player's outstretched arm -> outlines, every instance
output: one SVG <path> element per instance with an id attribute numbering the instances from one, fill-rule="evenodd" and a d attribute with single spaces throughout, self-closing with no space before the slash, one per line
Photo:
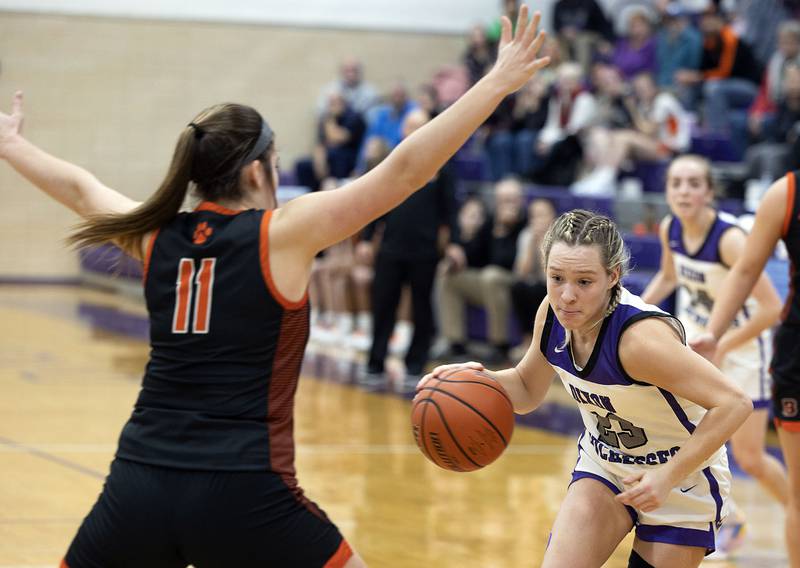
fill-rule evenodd
<path id="1" fill-rule="evenodd" d="M 761 272 L 754 286 L 751 294 L 757 303 L 756 309 L 751 313 L 749 318 L 740 325 L 728 329 L 718 343 L 716 356 L 712 361 L 719 366 L 725 355 L 748 341 L 757 337 L 765 330 L 770 328 L 778 323 L 782 308 L 781 298 L 766 272 Z M 720 242 L 720 252 L 723 262 L 730 266 L 734 265 L 741 256 L 746 245 L 746 235 L 742 231 L 734 230 L 728 230 L 723 236 Z"/>
<path id="2" fill-rule="evenodd" d="M 655 386 L 704 407 L 707 412 L 678 452 L 664 466 L 645 470 L 624 480 L 627 489 L 616 497 L 620 502 L 645 511 L 651 511 L 661 506 L 672 488 L 697 469 L 724 444 L 752 412 L 752 403 L 742 390 L 727 378 L 713 365 L 682 344 L 673 330 L 660 318 L 647 318 L 631 325 L 623 335 L 619 347 L 619 357 L 625 371 L 635 379 Z"/>
<path id="3" fill-rule="evenodd" d="M 766 193 L 758 208 L 753 227 L 747 238 L 743 252 L 722 283 L 713 307 L 706 333 L 691 341 L 692 348 L 705 357 L 713 358 L 717 341 L 729 327 L 736 314 L 752 291 L 783 232 L 787 212 L 788 180 L 786 175 L 773 184 Z"/>
<path id="4" fill-rule="evenodd" d="M 515 412 L 519 414 L 526 414 L 536 409 L 545 398 L 555 372 L 539 349 L 544 322 L 547 314 L 548 303 L 546 298 L 538 309 L 534 326 L 533 338 L 531 346 L 522 361 L 515 367 L 497 371 L 486 370 L 480 362 L 471 362 L 441 365 L 422 378 L 417 385 L 418 391 L 428 379 L 437 377 L 443 374 L 448 374 L 457 369 L 472 369 L 482 371 L 495 380 L 504 388 L 512 402 Z"/>
<path id="5" fill-rule="evenodd" d="M 14 96 L 10 114 L 0 113 L 0 156 L 5 160 L 19 173 L 33 184 L 53 198 L 85 218 L 93 215 L 112 213 L 125 213 L 137 207 L 139 203 L 102 184 L 99 180 L 86 170 L 75 165 L 50 155 L 24 138 L 21 133 L 23 121 L 23 95 L 19 90 Z"/>
<path id="6" fill-rule="evenodd" d="M 527 5 L 520 8 L 515 35 L 509 19 L 503 18 L 503 31 L 497 60 L 492 70 L 450 107 L 404 140 L 381 164 L 360 178 L 335 191 L 310 194 L 291 201 L 275 212 L 270 238 L 278 246 L 295 246 L 307 257 L 354 233 L 368 223 L 401 203 L 415 191 L 425 185 L 493 111 L 505 96 L 519 89 L 539 70 L 548 64 L 549 59 L 536 57 L 544 40 L 544 33 L 537 30 L 540 18 L 538 11 L 529 22 Z"/>

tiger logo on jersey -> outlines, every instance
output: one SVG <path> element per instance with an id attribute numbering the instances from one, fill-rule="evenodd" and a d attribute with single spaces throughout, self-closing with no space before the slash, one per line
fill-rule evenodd
<path id="1" fill-rule="evenodd" d="M 213 233 L 213 228 L 209 227 L 207 222 L 200 222 L 197 226 L 194 232 L 193 239 L 193 243 L 197 245 L 204 244 Z"/>

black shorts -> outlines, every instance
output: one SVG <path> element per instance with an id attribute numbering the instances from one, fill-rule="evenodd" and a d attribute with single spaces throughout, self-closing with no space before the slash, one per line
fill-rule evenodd
<path id="1" fill-rule="evenodd" d="M 800 328 L 792 326 L 781 325 L 775 333 L 773 356 L 771 366 L 771 370 L 773 378 L 773 411 L 776 421 L 781 427 L 793 431 L 800 431 Z"/>
<path id="2" fill-rule="evenodd" d="M 342 567 L 352 554 L 335 525 L 312 503 L 289 488 L 278 474 L 263 472 L 205 472 L 165 468 L 116 459 L 98 501 L 83 522 L 66 555 L 65 562 L 68 568 L 183 568 L 190 564 L 197 568 L 278 567 Z"/>

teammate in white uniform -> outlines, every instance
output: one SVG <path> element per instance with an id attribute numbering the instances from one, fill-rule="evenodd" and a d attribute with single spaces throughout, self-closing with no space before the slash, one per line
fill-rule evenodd
<path id="1" fill-rule="evenodd" d="M 648 302 L 657 304 L 678 288 L 676 314 L 684 325 L 689 339 L 705 332 L 716 296 L 725 277 L 744 249 L 747 234 L 738 226 L 736 218 L 712 209 L 713 189 L 708 160 L 698 156 L 688 155 L 674 159 L 667 173 L 666 194 L 671 213 L 662 222 L 660 232 L 662 247 L 661 267 L 641 297 Z M 731 438 L 733 455 L 743 470 L 761 483 L 763 487 L 781 503 L 786 504 L 788 491 L 786 473 L 781 463 L 765 451 L 765 440 L 771 395 L 769 367 L 772 342 L 770 328 L 778 322 L 782 306 L 778 295 L 766 274 L 762 274 L 751 296 L 737 314 L 733 324 L 721 339 L 715 362 L 726 376 L 734 380 L 751 398 L 756 411 Z M 733 521 L 721 536 L 730 537 L 737 530 Z M 719 539 L 719 548 L 724 550 L 729 544 Z M 736 514 L 731 519 L 741 521 L 741 515 Z M 735 539 L 730 544 L 732 549 L 736 544 Z"/>
<path id="2" fill-rule="evenodd" d="M 683 330 L 675 318 L 627 292 L 620 284 L 629 257 L 616 226 L 608 218 L 578 209 L 560 216 L 544 238 L 543 254 L 549 294 L 537 311 L 531 348 L 516 368 L 486 372 L 506 389 L 518 414 L 532 411 L 543 401 L 555 370 L 581 410 L 585 428 L 579 443 L 579 456 L 566 497 L 557 516 L 542 567 L 596 567 L 603 564 L 634 525 L 637 532 L 628 566 L 638 568 L 653 566 L 696 567 L 714 546 L 714 531 L 726 513 L 730 479 L 724 443 L 749 415 L 753 406 L 745 394 L 713 366 L 685 346 Z M 480 362 L 440 366 L 420 381 L 420 387 L 432 377 L 459 368 L 484 369 Z"/>

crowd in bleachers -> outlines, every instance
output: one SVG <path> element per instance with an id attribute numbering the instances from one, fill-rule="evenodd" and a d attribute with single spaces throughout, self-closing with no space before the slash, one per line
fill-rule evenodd
<path id="1" fill-rule="evenodd" d="M 486 343 L 481 358 L 495 364 L 519 357 L 525 348 L 534 308 L 544 295 L 537 245 L 554 214 L 578 205 L 614 214 L 616 204 L 648 192 L 661 193 L 666 166 L 674 156 L 690 152 L 708 157 L 721 180 L 729 208 L 741 213 L 746 192 L 752 201 L 767 184 L 800 164 L 800 0 L 557 0 L 553 6 L 550 36 L 544 50 L 551 58 L 551 66 L 499 106 L 480 131 L 431 182 L 424 201 L 410 200 L 352 239 L 325 252 L 317 261 L 312 282 L 313 316 L 312 339 L 325 343 L 344 344 L 368 352 L 367 376 L 381 377 L 387 352 L 404 354 L 408 374 L 418 376 L 425 368 L 437 335 L 438 356 L 451 360 L 474 355 L 476 337 Z M 336 187 L 337 181 L 372 169 L 407 133 L 445 108 L 492 67 L 499 37 L 499 20 L 471 29 L 460 61 L 443 66 L 427 83 L 413 89 L 398 80 L 382 98 L 369 82 L 358 59 L 342 61 L 338 77 L 320 93 L 314 150 L 286 177 L 315 191 Z M 642 255 L 630 286 L 641 289 L 656 264 L 650 242 L 661 218 L 653 201 L 640 209 L 635 223 L 619 220 Z M 516 14 L 517 0 L 501 1 L 502 12 Z"/>

